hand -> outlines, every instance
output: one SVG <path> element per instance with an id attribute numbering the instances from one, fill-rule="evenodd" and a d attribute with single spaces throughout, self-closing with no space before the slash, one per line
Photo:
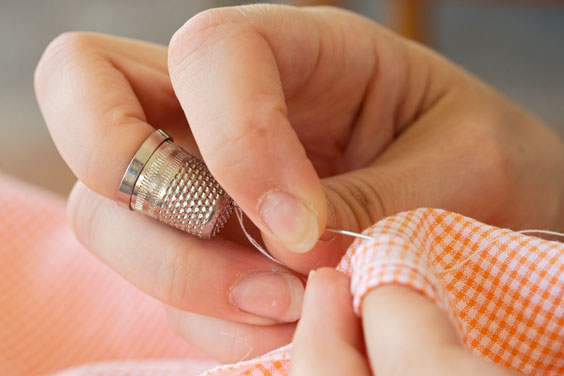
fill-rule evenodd
<path id="1" fill-rule="evenodd" d="M 444 376 L 451 375 L 482 375 L 487 376 L 518 375 L 511 371 L 467 352 L 462 345 L 454 327 L 445 313 L 425 297 L 407 287 L 396 285 L 378 287 L 367 294 L 362 303 L 362 322 L 353 312 L 348 277 L 333 269 L 323 268 L 310 275 L 304 299 L 303 312 L 294 337 L 291 360 L 290 375 L 377 375 L 381 376 L 424 375 Z"/>
<path id="2" fill-rule="evenodd" d="M 234 361 L 272 349 L 291 339 L 293 324 L 300 314 L 303 288 L 297 273 L 338 262 L 351 239 L 322 233 L 326 224 L 357 232 L 392 213 L 423 206 L 439 207 L 463 213 L 485 222 L 514 228 L 531 227 L 562 229 L 564 146 L 547 128 L 478 81 L 430 51 L 392 34 L 364 17 L 336 9 L 257 5 L 209 10 L 191 19 L 175 34 L 168 48 L 131 40 L 92 34 L 74 33 L 61 35 L 48 47 L 36 70 L 35 86 L 40 106 L 58 149 L 81 181 L 69 199 L 70 220 L 78 237 L 88 249 L 138 287 L 171 306 L 171 320 L 180 333 L 220 360 Z M 259 228 L 270 252 L 289 268 L 277 266 L 252 249 L 234 221 L 213 242 L 195 239 L 136 214 L 116 208 L 112 202 L 124 170 L 137 148 L 155 128 L 162 128 L 182 146 L 205 161 L 213 175 Z"/>

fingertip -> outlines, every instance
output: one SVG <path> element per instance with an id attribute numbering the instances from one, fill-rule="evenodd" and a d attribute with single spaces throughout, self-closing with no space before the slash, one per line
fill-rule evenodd
<path id="1" fill-rule="evenodd" d="M 304 253 L 312 249 L 319 239 L 319 222 L 317 216 L 311 208 L 305 203 L 293 195 L 288 193 L 273 189 L 264 194 L 259 200 L 259 213 L 274 237 L 289 250 L 296 253 Z"/>
<path id="2" fill-rule="evenodd" d="M 312 269 L 309 273 L 308 276 L 307 280 L 307 284 L 309 284 L 312 280 L 314 276 L 316 271 Z"/>
<path id="3" fill-rule="evenodd" d="M 332 268 L 324 267 L 310 272 L 307 283 L 304 297 L 302 318 L 306 317 L 315 322 L 314 327 L 322 328 L 331 323 L 338 322 L 347 321 L 355 318 L 352 308 L 352 299 L 349 288 L 349 278 L 340 272 Z"/>
<path id="4" fill-rule="evenodd" d="M 327 267 L 323 267 L 315 270 L 311 270 L 308 276 L 307 286 L 311 284 L 322 286 L 336 286 L 336 288 L 343 289 L 344 287 L 348 295 L 349 278 L 344 274 L 340 272 L 333 268 Z"/>

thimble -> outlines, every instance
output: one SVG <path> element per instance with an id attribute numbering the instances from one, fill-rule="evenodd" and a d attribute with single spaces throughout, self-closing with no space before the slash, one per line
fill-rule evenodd
<path id="1" fill-rule="evenodd" d="M 118 190 L 117 200 L 119 204 L 152 217 L 162 222 L 204 239 L 209 239 L 217 235 L 227 222 L 233 210 L 235 203 L 214 178 L 204 163 L 179 146 L 162 130 L 157 130 L 145 140 L 130 162 L 124 174 Z"/>

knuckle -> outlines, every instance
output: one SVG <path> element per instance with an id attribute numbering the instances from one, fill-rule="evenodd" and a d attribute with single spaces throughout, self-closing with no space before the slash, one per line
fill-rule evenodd
<path id="1" fill-rule="evenodd" d="M 254 28 L 262 14 L 274 7 L 273 5 L 245 5 L 241 6 L 207 9 L 189 19 L 181 28 L 176 31 L 170 41 L 168 51 L 169 70 L 173 79 L 176 71 L 183 71 L 192 64 L 205 56 L 208 49 L 218 45 L 232 37 L 236 37 L 248 33 L 255 35 L 261 34 Z"/>
<path id="2" fill-rule="evenodd" d="M 168 52 L 170 67 L 174 68 L 193 55 L 197 51 L 221 37 L 219 37 L 216 32 L 218 28 L 230 22 L 229 11 L 225 8 L 220 9 L 209 9 L 199 13 L 187 21 L 180 29 L 175 32 L 170 41 Z"/>
<path id="3" fill-rule="evenodd" d="M 278 127 L 287 121 L 285 106 L 282 101 L 273 101 L 266 98 L 255 101 L 263 104 L 254 111 L 241 117 L 233 126 L 225 127 L 218 127 L 220 131 L 217 137 L 213 139 L 214 144 L 210 144 L 210 148 L 213 152 L 205 156 L 206 163 L 210 169 L 217 173 L 231 171 L 236 173 L 241 167 L 255 165 L 257 152 L 264 156 L 269 154 L 268 145 L 272 145 L 279 131 Z"/>
<path id="4" fill-rule="evenodd" d="M 50 77 L 59 70 L 64 68 L 73 58 L 91 48 L 96 38 L 93 34 L 82 32 L 65 32 L 56 37 L 46 48 L 39 61 L 34 74 L 34 82 L 37 93 L 41 93 L 47 85 Z"/>
<path id="5" fill-rule="evenodd" d="M 78 182 L 73 189 L 70 195 L 67 205 L 67 215 L 72 231 L 80 242 L 87 247 L 92 244 L 92 240 L 93 234 L 97 233 L 99 224 L 98 218 L 100 205 L 97 205 L 92 199 L 91 195 L 92 195 L 82 183 Z"/>
<path id="6" fill-rule="evenodd" d="M 192 275 L 190 262 L 185 249 L 185 244 L 172 244 L 171 248 L 174 253 L 168 258 L 157 268 L 156 279 L 156 285 L 164 287 L 163 294 L 164 292 L 163 300 L 174 306 L 185 309 L 190 309 L 189 304 L 194 301 L 190 295 L 190 290 Z"/>
<path id="7" fill-rule="evenodd" d="M 470 149 L 462 152 L 469 157 L 466 163 L 466 168 L 470 173 L 479 178 L 482 189 L 486 192 L 493 192 L 497 193 L 499 197 L 508 197 L 511 190 L 512 172 L 512 159 L 504 135 L 504 131 L 495 127 L 478 125 L 474 127 L 469 142 L 466 142 L 466 147 Z M 479 151 L 475 148 L 479 145 Z"/>
<path id="8" fill-rule="evenodd" d="M 342 207 L 340 216 L 346 223 L 337 225 L 353 226 L 356 230 L 365 229 L 387 215 L 391 211 L 384 203 L 382 189 L 382 184 L 374 181 L 373 177 L 365 177 L 358 174 L 357 175 L 339 178 L 338 183 L 334 184 L 326 184 L 326 188 L 329 189 L 328 195 L 330 195 L 341 204 L 334 205 Z"/>

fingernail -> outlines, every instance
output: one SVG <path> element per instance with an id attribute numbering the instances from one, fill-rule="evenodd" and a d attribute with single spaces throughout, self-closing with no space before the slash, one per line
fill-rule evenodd
<path id="1" fill-rule="evenodd" d="M 285 322 L 292 322 L 300 318 L 304 289 L 302 282 L 296 277 L 290 274 L 279 272 L 254 272 L 249 274 L 235 283 L 230 292 L 230 298 L 232 303 L 240 310 L 263 317 Z"/>
<path id="2" fill-rule="evenodd" d="M 273 190 L 266 193 L 261 200 L 260 207 L 261 216 L 271 231 L 283 245 L 293 252 L 302 253 L 309 251 L 316 243 L 318 239 L 318 223 L 316 215 L 300 201 L 290 194 L 276 190 Z"/>
<path id="3" fill-rule="evenodd" d="M 311 270 L 310 271 L 308 275 L 307 284 L 308 284 L 312 281 L 316 271 L 313 269 Z"/>

